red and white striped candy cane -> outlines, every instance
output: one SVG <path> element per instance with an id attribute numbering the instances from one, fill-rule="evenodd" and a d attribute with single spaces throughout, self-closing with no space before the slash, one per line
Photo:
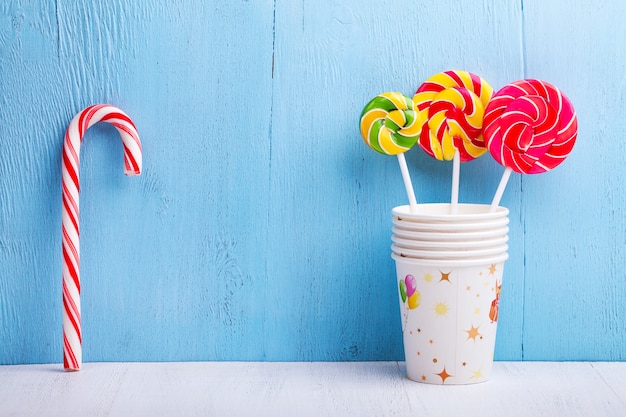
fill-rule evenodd
<path id="1" fill-rule="evenodd" d="M 138 133 L 132 120 L 122 111 L 114 106 L 106 105 L 93 105 L 85 109 L 75 116 L 69 125 L 65 134 L 62 167 L 63 208 L 62 212 L 63 282 L 63 306 L 64 369 L 69 370 L 79 370 L 82 363 L 82 346 L 80 300 L 80 271 L 79 222 L 79 169 L 80 147 L 83 136 L 87 129 L 97 122 L 106 122 L 112 124 L 119 132 L 123 141 L 125 166 L 124 172 L 128 176 L 140 175 L 142 165 L 142 149 Z"/>

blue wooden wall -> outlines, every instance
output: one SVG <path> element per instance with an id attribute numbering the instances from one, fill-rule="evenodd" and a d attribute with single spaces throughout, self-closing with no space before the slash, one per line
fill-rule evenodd
<path id="1" fill-rule="evenodd" d="M 380 2 L 372 0 L 222 0 L 136 1 L 3 0 L 0 6 L 0 364 L 61 362 L 61 156 L 64 130 L 74 114 L 92 103 L 117 104 L 135 120 L 144 146 L 144 171 L 140 177 L 124 177 L 121 139 L 112 127 L 100 123 L 86 133 L 81 155 L 81 253 L 84 359 L 88 361 L 277 360 L 284 361 L 395 360 L 403 357 L 394 265 L 390 257 L 391 207 L 407 203 L 396 159 L 376 154 L 364 146 L 357 127 L 360 110 L 371 97 L 388 90 L 411 94 L 429 75 L 449 69 L 462 69 L 482 75 L 496 89 L 519 78 L 540 78 L 559 86 L 575 104 L 579 119 L 579 138 L 571 156 L 553 172 L 532 176 L 512 175 L 502 203 L 511 210 L 510 247 L 503 285 L 496 360 L 626 360 L 626 139 L 626 24 L 625 1 L 592 2 L 581 0 L 495 0 Z M 448 201 L 451 164 L 435 161 L 416 148 L 406 155 L 420 202 Z M 460 200 L 489 203 L 503 170 L 489 155 L 462 165 Z"/>

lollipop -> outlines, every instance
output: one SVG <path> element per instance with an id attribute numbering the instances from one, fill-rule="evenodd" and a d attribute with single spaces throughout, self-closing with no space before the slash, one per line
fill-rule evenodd
<path id="1" fill-rule="evenodd" d="M 416 143 L 420 133 L 417 117 L 417 113 L 410 98 L 400 93 L 394 92 L 388 92 L 379 95 L 372 99 L 363 109 L 360 120 L 360 131 L 365 142 L 371 149 L 386 155 L 397 155 L 411 209 L 412 212 L 417 204 L 404 156 L 404 152 L 408 151 Z"/>
<path id="2" fill-rule="evenodd" d="M 486 109 L 484 121 L 485 128 L 484 132 L 489 150 L 496 161 L 506 168 L 492 202 L 492 211 L 498 205 L 512 171 L 528 174 L 542 173 L 551 170 L 563 162 L 574 146 L 577 134 L 577 119 L 573 105 L 565 95 L 556 87 L 548 82 L 532 79 L 515 81 L 505 86 L 496 93 Z"/>
<path id="3" fill-rule="evenodd" d="M 482 133 L 484 110 L 492 96 L 493 90 L 490 85 L 477 75 L 463 71 L 447 71 L 433 76 L 421 85 L 413 97 L 414 104 L 419 111 L 420 136 L 419 145 L 429 155 L 439 160 L 453 160 L 453 173 L 451 207 L 453 212 L 458 202 L 458 187 L 460 164 L 478 157 L 487 151 Z"/>

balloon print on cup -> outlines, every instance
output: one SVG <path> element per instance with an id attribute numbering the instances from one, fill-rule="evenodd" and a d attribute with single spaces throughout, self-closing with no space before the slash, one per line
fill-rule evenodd
<path id="1" fill-rule="evenodd" d="M 418 307 L 420 303 L 421 299 L 421 295 L 419 291 L 417 291 L 415 278 L 411 275 L 407 275 L 404 279 L 400 280 L 399 285 L 400 294 L 403 303 L 408 303 L 408 308 L 412 310 Z"/>

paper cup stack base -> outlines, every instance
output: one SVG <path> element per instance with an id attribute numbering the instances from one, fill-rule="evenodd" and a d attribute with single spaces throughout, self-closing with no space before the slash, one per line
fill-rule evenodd
<path id="1" fill-rule="evenodd" d="M 460 204 L 455 214 L 450 214 L 449 204 L 421 204 L 410 214 L 408 205 L 394 208 L 392 257 L 395 261 L 406 364 L 407 377 L 415 381 L 434 384 L 467 384 L 483 382 L 491 378 L 504 264 L 508 256 L 506 242 L 508 238 L 508 209 L 501 207 L 491 214 L 488 205 Z"/>

